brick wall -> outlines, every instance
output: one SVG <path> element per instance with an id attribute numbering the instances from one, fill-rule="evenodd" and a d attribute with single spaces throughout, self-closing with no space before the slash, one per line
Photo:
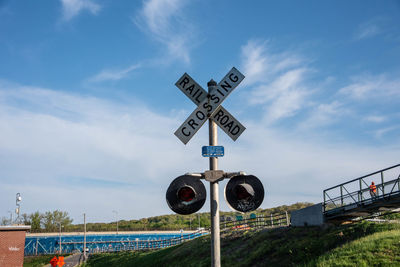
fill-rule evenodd
<path id="1" fill-rule="evenodd" d="M 27 228 L 19 227 L 21 228 L 15 227 L 0 227 L 0 267 L 22 267 L 23 265 L 24 256 L 25 236 Z"/>

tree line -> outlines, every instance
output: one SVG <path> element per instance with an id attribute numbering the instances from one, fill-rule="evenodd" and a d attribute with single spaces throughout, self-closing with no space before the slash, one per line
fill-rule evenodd
<path id="1" fill-rule="evenodd" d="M 19 220 L 11 221 L 11 217 L 10 219 L 3 217 L 0 223 L 2 225 L 11 225 L 17 223 L 17 224 L 30 225 L 31 227 L 31 232 L 39 233 L 42 232 L 58 232 L 61 224 L 62 231 L 72 226 L 72 222 L 73 220 L 69 217 L 68 212 L 56 210 L 54 211 L 49 211 L 42 213 L 38 211 L 30 214 L 25 213 L 20 216 Z"/>
<path id="2" fill-rule="evenodd" d="M 144 231 L 167 230 L 195 230 L 199 228 L 210 228 L 210 215 L 208 211 L 204 213 L 197 213 L 186 216 L 174 214 L 158 216 L 136 220 L 118 220 L 118 231 Z M 68 212 L 56 210 L 55 211 L 42 213 L 38 211 L 31 214 L 22 214 L 20 222 L 26 225 L 31 225 L 31 233 L 50 232 L 59 232 L 61 222 L 62 232 L 83 232 L 84 227 L 83 224 L 72 224 L 73 220 L 69 217 Z M 305 202 L 300 202 L 288 206 L 284 205 L 268 209 L 261 209 L 251 212 L 258 216 L 283 213 L 286 211 L 290 214 L 291 211 L 303 208 L 314 204 Z M 108 223 L 86 223 L 86 231 L 105 232 L 117 230 L 117 226 L 116 221 Z M 237 212 L 225 212 L 221 211 L 219 215 L 234 219 L 238 215 L 242 215 L 243 217 L 250 216 L 250 214 L 240 214 Z M 4 225 L 9 224 L 6 218 L 3 218 L 0 223 Z"/>

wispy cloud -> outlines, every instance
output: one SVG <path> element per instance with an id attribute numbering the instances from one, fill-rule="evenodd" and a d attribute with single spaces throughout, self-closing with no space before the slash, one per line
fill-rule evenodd
<path id="1" fill-rule="evenodd" d="M 379 139 L 383 138 L 383 136 L 390 132 L 391 132 L 399 128 L 400 127 L 396 125 L 394 126 L 387 127 L 380 129 L 376 129 L 378 130 L 373 131 L 373 136 L 374 134 L 375 138 Z"/>
<path id="2" fill-rule="evenodd" d="M 63 19 L 67 21 L 78 15 L 82 11 L 86 10 L 95 15 L 100 11 L 101 7 L 100 5 L 96 3 L 91 0 L 61 0 L 63 11 Z"/>
<path id="3" fill-rule="evenodd" d="M 352 97 L 350 98 L 361 100 L 374 98 L 379 97 L 396 97 L 396 98 L 400 97 L 400 79 L 396 78 L 390 78 L 386 75 L 371 75 L 366 74 L 362 75 L 351 77 L 352 82 L 351 84 L 340 89 L 338 93 Z"/>
<path id="4" fill-rule="evenodd" d="M 88 82 L 98 82 L 111 81 L 115 81 L 123 79 L 129 76 L 130 73 L 135 70 L 141 67 L 141 64 L 135 64 L 123 69 L 109 69 L 103 70 L 97 74 L 87 79 Z"/>
<path id="5" fill-rule="evenodd" d="M 252 39 L 248 41 L 246 45 L 242 46 L 241 51 L 241 63 L 243 70 L 246 75 L 245 83 L 249 85 L 261 82 L 265 82 L 271 79 L 271 76 L 299 67 L 305 62 L 304 58 L 295 54 L 286 52 L 276 53 L 271 53 L 269 50 L 269 41 L 255 40 Z"/>
<path id="6" fill-rule="evenodd" d="M 92 97 L 86 97 L 40 88 L 21 86 L 9 86 L 3 91 L 4 85 L 0 85 L 0 112 L 1 130 L 0 153 L 10 153 L 14 155 L 25 150 L 23 158 L 29 159 L 32 164 L 26 164 L 25 169 L 32 168 L 33 173 L 42 172 L 48 173 L 41 179 L 51 178 L 52 175 L 62 172 L 75 177 L 108 178 L 120 182 L 135 181 L 128 172 L 134 171 L 138 177 L 144 176 L 150 179 L 157 177 L 156 170 L 166 168 L 161 166 L 147 168 L 140 158 L 161 156 L 164 152 L 158 151 L 158 147 L 165 148 L 174 145 L 176 140 L 172 134 L 178 123 L 167 116 L 162 116 L 153 112 L 139 102 L 127 106 Z M 167 158 L 156 160 L 161 164 L 168 164 L 166 160 L 169 156 L 163 155 Z M 15 166 L 11 155 L 7 166 Z M 72 166 L 83 167 L 78 171 Z M 85 166 L 81 166 L 81 162 L 86 162 Z M 107 168 L 106 161 L 110 164 Z"/>
<path id="7" fill-rule="evenodd" d="M 273 122 L 283 118 L 290 117 L 297 113 L 305 104 L 307 96 L 312 92 L 306 85 L 306 77 L 311 71 L 300 56 L 288 53 L 273 54 L 268 51 L 268 42 L 263 42 L 254 40 L 250 40 L 247 44 L 242 47 L 242 64 L 247 80 L 246 84 L 253 87 L 249 103 L 253 105 L 263 105 L 266 111 L 265 118 L 266 122 Z"/>
<path id="8" fill-rule="evenodd" d="M 36 196 L 45 194 L 44 190 L 59 187 L 59 196 L 53 200 L 63 206 L 69 206 L 60 192 L 74 199 L 86 198 L 85 194 L 79 195 L 75 189 L 81 186 L 77 178 L 86 177 L 93 180 L 98 179 L 111 183 L 106 187 L 113 187 L 112 191 L 118 191 L 129 200 L 133 189 L 138 196 L 144 189 L 147 193 L 162 195 L 171 179 L 188 170 L 170 166 L 179 166 L 181 162 L 189 161 L 185 168 L 196 170 L 196 153 L 186 153 L 189 149 L 181 145 L 173 134 L 179 123 L 175 117 L 155 113 L 140 101 L 133 101 L 128 105 L 88 96 L 77 95 L 43 88 L 0 82 L 0 164 L 1 168 L 0 173 L 0 201 L 6 201 L 6 188 L 16 188 L 29 193 L 33 203 L 32 212 L 47 201 Z M 152 203 L 152 212 L 147 211 L 148 206 L 126 208 L 125 215 L 136 213 L 150 216 L 166 212 L 160 203 L 164 203 L 162 198 L 159 203 Z M 88 200 L 87 204 L 81 203 L 80 207 L 87 210 L 96 210 L 95 202 L 100 203 L 107 202 L 103 193 L 107 189 L 91 187 L 94 191 L 87 193 L 97 201 Z M 136 202 L 149 203 L 144 195 L 139 199 L 134 197 Z M 129 187 L 114 186 L 122 183 L 134 184 Z M 70 210 L 76 209 L 69 205 Z M 33 187 L 31 181 L 36 181 Z M 99 209 L 96 215 L 101 215 Z"/>
<path id="9" fill-rule="evenodd" d="M 248 132 L 241 137 L 241 144 L 236 144 L 231 149 L 229 167 L 233 169 L 241 169 L 254 174 L 262 179 L 266 192 L 265 205 L 271 205 L 278 204 L 277 199 L 289 201 L 292 195 L 296 195 L 296 199 L 318 202 L 322 201 L 322 190 L 376 170 L 396 164 L 398 152 L 398 146 L 393 145 L 375 147 L 366 145 L 357 145 L 352 142 L 336 142 L 332 140 L 323 141 L 319 138 L 310 138 L 310 135 L 305 135 L 293 130 L 287 131 L 274 128 L 258 122 L 253 123 L 245 122 Z M 332 103 L 331 107 L 321 107 L 321 109 L 336 109 L 340 107 Z M 314 196 L 304 197 L 298 192 L 307 193 Z M 244 156 L 244 151 L 252 151 L 251 156 Z"/>
<path id="10" fill-rule="evenodd" d="M 368 22 L 370 23 L 365 23 L 359 26 L 359 27 L 355 35 L 355 38 L 359 40 L 373 37 L 381 33 L 381 31 L 380 27 L 376 24 L 372 22 Z"/>
<path id="11" fill-rule="evenodd" d="M 365 117 L 365 119 L 364 120 L 368 122 L 379 123 L 386 121 L 388 119 L 385 116 L 372 115 Z"/>
<path id="12" fill-rule="evenodd" d="M 31 213 L 40 207 L 41 211 L 62 209 L 70 212 L 74 218 L 81 218 L 81 213 L 86 212 L 92 221 L 107 221 L 112 216 L 111 211 L 118 206 L 120 216 L 127 219 L 171 213 L 165 202 L 165 191 L 172 179 L 183 173 L 192 171 L 200 172 L 207 168 L 207 160 L 201 161 L 198 149 L 207 138 L 206 131 L 200 131 L 189 145 L 185 146 L 172 134 L 185 116 L 178 118 L 169 114 L 158 114 L 142 103 L 126 104 L 98 98 L 62 92 L 44 88 L 19 85 L 0 81 L 0 198 L 0 202 L 5 204 L 0 207 L 0 214 L 7 214 L 7 207 L 11 206 L 15 192 L 21 192 L 25 198 L 24 212 Z M 224 141 L 230 159 L 222 161 L 224 170 L 231 171 L 245 171 L 260 177 L 267 192 L 262 208 L 300 201 L 321 201 L 321 192 L 325 188 L 392 164 L 398 156 L 398 149 L 393 146 L 367 147 L 346 143 L 338 144 L 307 139 L 297 132 L 276 129 L 258 121 L 242 121 L 248 128 L 238 142 Z M 320 105 L 318 111 L 327 114 L 336 114 L 343 107 L 334 102 L 328 105 Z M 228 210 L 225 202 L 221 201 L 222 210 Z M 126 205 L 126 203 L 145 203 L 142 205 Z M 208 210 L 209 205 L 205 203 L 204 211 Z M 300 194 L 298 190 L 309 195 Z M 225 181 L 221 186 L 222 193 Z"/>
<path id="13" fill-rule="evenodd" d="M 316 128 L 319 128 L 330 125 L 335 122 L 339 120 L 345 115 L 351 113 L 348 109 L 344 107 L 344 105 L 338 101 L 333 101 L 332 103 L 324 104 L 326 103 L 320 104 L 311 109 L 310 110 L 310 115 L 304 120 L 299 123 L 299 130 L 312 130 Z"/>
<path id="14" fill-rule="evenodd" d="M 196 38 L 193 27 L 187 19 L 183 16 L 184 12 L 182 12 L 186 1 L 180 0 L 149 0 L 143 2 L 143 7 L 137 14 L 133 20 L 136 25 L 143 31 L 151 36 L 156 40 L 162 44 L 165 45 L 170 57 L 173 58 L 182 60 L 186 63 L 190 63 L 190 51 Z"/>

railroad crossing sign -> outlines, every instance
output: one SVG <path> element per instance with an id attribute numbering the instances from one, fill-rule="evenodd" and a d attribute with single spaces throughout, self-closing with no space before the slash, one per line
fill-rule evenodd
<path id="1" fill-rule="evenodd" d="M 175 85 L 190 99 L 198 106 L 185 121 L 176 131 L 174 134 L 186 145 L 190 140 L 202 126 L 208 118 L 212 119 L 223 131 L 235 141 L 244 131 L 245 127 L 226 110 L 220 105 L 226 98 L 240 83 L 245 77 L 234 66 L 219 83 L 214 88 L 209 94 L 195 81 L 186 73 L 177 81 Z"/>

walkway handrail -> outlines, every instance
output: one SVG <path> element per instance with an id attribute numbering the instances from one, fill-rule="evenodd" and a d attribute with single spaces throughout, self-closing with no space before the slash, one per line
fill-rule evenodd
<path id="1" fill-rule="evenodd" d="M 239 230 L 252 228 L 267 227 L 278 227 L 287 226 L 290 224 L 288 212 L 283 212 L 285 213 L 259 215 L 255 217 L 251 218 L 245 218 L 241 220 L 225 221 L 220 223 L 221 231 L 230 230 Z"/>
<path id="2" fill-rule="evenodd" d="M 398 164 L 372 173 L 371 173 L 335 186 L 331 187 L 327 189 L 323 190 L 323 200 L 324 212 L 327 212 L 328 209 L 333 210 L 349 205 L 360 204 L 367 200 L 371 199 L 373 197 L 364 196 L 364 193 L 370 192 L 368 183 L 364 179 L 375 175 L 380 174 L 381 183 L 376 183 L 377 196 L 382 197 L 390 197 L 394 193 L 400 193 L 400 175 L 396 178 L 385 182 L 384 179 L 384 172 L 400 167 L 400 164 Z M 353 184 L 352 188 L 356 187 L 360 188 L 358 190 L 350 192 L 347 187 L 351 185 Z M 332 196 L 332 190 L 337 189 L 341 191 Z M 392 188 L 388 187 L 393 184 Z M 395 189 L 396 184 L 397 184 L 397 188 Z M 356 184 L 353 182 L 359 182 Z"/>
<path id="3" fill-rule="evenodd" d="M 362 176 L 346 182 L 332 187 L 324 190 L 324 192 L 346 184 L 348 184 L 358 180 L 361 179 L 377 174 L 400 166 L 400 164 L 398 164 L 375 172 Z"/>

